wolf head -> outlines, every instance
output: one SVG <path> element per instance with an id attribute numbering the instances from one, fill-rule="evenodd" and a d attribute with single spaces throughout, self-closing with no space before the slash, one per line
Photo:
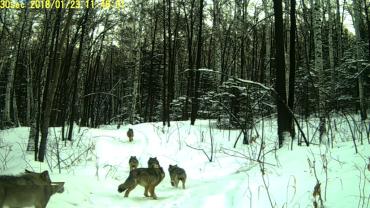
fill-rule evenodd
<path id="1" fill-rule="evenodd" d="M 148 168 L 159 168 L 160 166 L 159 162 L 156 157 L 150 157 L 148 161 Z"/>
<path id="2" fill-rule="evenodd" d="M 134 162 L 138 161 L 136 157 L 137 156 L 131 156 L 129 160 L 129 162 Z"/>
<path id="3" fill-rule="evenodd" d="M 26 169 L 25 172 L 24 177 L 30 180 L 34 183 L 36 184 L 40 184 L 45 185 L 50 184 L 52 183 L 49 175 L 48 171 L 43 171 L 42 173 L 38 173 L 36 172 L 30 171 Z"/>
<path id="4" fill-rule="evenodd" d="M 171 171 L 177 168 L 179 167 L 176 165 L 171 165 L 170 163 L 168 170 L 169 172 L 173 172 Z"/>

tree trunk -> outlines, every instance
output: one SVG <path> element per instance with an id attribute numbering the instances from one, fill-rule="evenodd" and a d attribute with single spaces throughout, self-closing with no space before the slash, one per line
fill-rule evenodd
<path id="1" fill-rule="evenodd" d="M 284 34 L 283 27 L 284 29 L 283 21 L 282 0 L 274 0 L 274 6 L 275 28 L 275 40 L 276 52 L 275 56 L 276 64 L 276 83 L 275 88 L 278 94 L 276 99 L 277 105 L 277 117 L 278 129 L 279 149 L 283 146 L 285 132 L 289 132 L 290 128 L 288 121 L 286 117 L 289 113 L 288 109 L 285 107 L 286 101 L 286 95 L 285 72 L 285 67 L 284 44 Z"/>
<path id="2" fill-rule="evenodd" d="M 191 125 L 194 125 L 196 120 L 199 108 L 199 99 L 198 101 L 199 94 L 200 76 L 200 72 L 199 70 L 201 66 L 202 50 L 203 39 L 202 38 L 203 16 L 203 0 L 200 0 L 199 17 L 199 24 L 197 42 L 197 51 L 196 66 L 195 81 L 194 92 L 193 90 L 194 96 L 192 102 L 191 121 Z"/>
<path id="3" fill-rule="evenodd" d="M 168 114 L 166 104 L 167 106 L 167 94 L 168 96 L 167 89 L 167 71 L 168 66 L 167 61 L 167 43 L 166 38 L 167 40 L 166 31 L 166 0 L 163 0 L 163 68 L 162 87 L 162 122 L 164 127 L 166 124 Z"/>
<path id="4" fill-rule="evenodd" d="M 218 72 L 217 81 L 216 83 L 218 83 L 222 84 L 221 77 L 222 70 L 221 65 L 221 46 L 222 36 L 220 28 L 221 10 L 221 8 L 219 0 L 213 0 L 213 27 L 214 47 L 214 62 L 213 60 L 214 66 L 214 71 Z"/>
<path id="5" fill-rule="evenodd" d="M 61 51 L 67 36 L 67 32 L 69 29 L 74 11 L 73 9 L 68 10 L 68 16 L 65 23 L 60 39 L 58 41 L 59 35 L 59 27 L 61 20 L 61 9 L 59 9 L 57 13 L 57 17 L 55 23 L 56 40 L 55 44 L 56 48 L 55 48 L 53 57 L 54 57 L 52 65 L 49 64 L 49 67 L 47 73 L 47 81 L 44 92 L 43 97 L 43 106 L 42 108 L 43 112 L 41 126 L 41 137 L 40 146 L 38 154 L 38 160 L 43 163 L 45 155 L 47 144 L 48 130 L 50 123 L 50 119 L 53 103 L 61 69 L 62 63 Z"/>
<path id="6" fill-rule="evenodd" d="M 360 110 L 361 120 L 366 120 L 367 118 L 367 106 L 364 91 L 364 84 L 363 73 L 359 73 L 363 69 L 360 68 L 360 63 L 364 57 L 364 54 L 362 48 L 362 43 L 361 30 L 360 25 L 362 20 L 361 15 L 361 0 L 354 0 L 353 3 L 353 17 L 352 17 L 355 30 L 356 40 L 356 60 L 357 58 L 356 65 L 357 71 L 359 72 L 358 78 L 358 88 L 359 94 Z"/>
<path id="7" fill-rule="evenodd" d="M 290 10 L 290 21 L 291 25 L 290 28 L 290 54 L 289 58 L 290 62 L 289 79 L 289 88 L 288 105 L 290 109 L 294 112 L 294 98 L 295 79 L 296 61 L 295 56 L 296 58 L 296 48 L 295 44 L 296 38 L 296 1 L 294 0 L 290 0 L 291 9 Z M 287 117 L 290 128 L 290 133 L 293 139 L 295 136 L 295 130 L 294 126 L 293 117 L 291 114 L 288 114 Z"/>
<path id="8" fill-rule="evenodd" d="M 322 13 L 321 12 L 321 4 L 320 0 L 315 0 L 314 5 L 314 19 L 313 23 L 315 46 L 315 68 L 318 73 L 318 90 L 317 88 L 318 93 L 319 115 L 320 121 L 319 125 L 319 129 L 320 135 L 319 136 L 320 144 L 326 131 L 326 115 L 325 117 L 326 109 L 326 97 L 323 91 L 324 89 L 324 71 L 323 67 L 322 48 L 322 34 L 321 29 L 322 25 L 321 20 Z"/>
<path id="9" fill-rule="evenodd" d="M 194 8 L 195 0 L 191 0 L 191 5 L 189 13 L 190 17 L 189 16 L 190 21 L 187 20 L 186 10 L 184 6 L 184 13 L 185 13 L 187 28 L 186 26 L 187 42 L 187 47 L 188 65 L 189 73 L 188 71 L 187 84 L 187 88 L 185 104 L 184 105 L 182 118 L 186 121 L 189 117 L 188 110 L 189 103 L 189 99 L 193 97 L 193 79 L 194 75 L 193 68 L 193 49 L 192 51 L 193 43 L 193 35 L 194 15 Z"/>
<path id="10" fill-rule="evenodd" d="M 73 85 L 73 92 L 71 104 L 71 114 L 69 118 L 69 129 L 68 133 L 67 140 L 72 141 L 72 137 L 73 131 L 74 122 L 76 119 L 77 107 L 78 81 L 78 77 L 81 66 L 81 61 L 82 53 L 84 45 L 84 38 L 86 31 L 90 8 L 87 8 L 85 12 L 84 17 L 82 24 L 82 31 L 81 31 L 79 47 L 77 56 L 76 61 L 76 66 L 74 74 Z"/>
<path id="11" fill-rule="evenodd" d="M 140 84 L 140 80 L 141 60 L 141 47 L 142 25 L 143 17 L 141 9 L 140 10 L 138 14 L 138 20 L 139 18 L 135 47 L 134 46 L 135 54 L 135 65 L 133 73 L 133 85 L 132 96 L 130 114 L 130 123 L 134 125 L 134 121 L 137 109 L 137 103 L 141 103 L 139 102 Z M 142 8 L 142 2 L 139 3 L 139 7 Z"/>

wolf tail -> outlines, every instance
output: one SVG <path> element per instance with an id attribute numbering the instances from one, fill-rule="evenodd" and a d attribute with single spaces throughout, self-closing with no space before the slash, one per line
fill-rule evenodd
<path id="1" fill-rule="evenodd" d="M 118 192 L 121 193 L 127 189 L 131 187 L 135 186 L 135 179 L 133 175 L 131 173 L 124 183 L 119 185 L 118 188 Z"/>

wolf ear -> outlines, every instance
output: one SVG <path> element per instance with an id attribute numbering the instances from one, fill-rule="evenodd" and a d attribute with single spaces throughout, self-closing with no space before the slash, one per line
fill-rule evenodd
<path id="1" fill-rule="evenodd" d="M 50 181 L 50 179 L 48 171 L 46 171 L 48 170 L 44 171 L 41 173 L 42 177 L 43 178 L 47 180 L 48 181 Z"/>

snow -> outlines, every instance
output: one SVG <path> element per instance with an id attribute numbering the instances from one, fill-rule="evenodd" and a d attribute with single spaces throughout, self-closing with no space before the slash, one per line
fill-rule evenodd
<path id="1" fill-rule="evenodd" d="M 276 207 L 313 207 L 313 192 L 316 181 L 313 168 L 313 163 L 318 179 L 321 184 L 321 192 L 325 207 L 370 207 L 370 172 L 367 167 L 370 150 L 365 130 L 362 131 L 364 144 L 357 140 L 359 153 L 356 155 L 348 125 L 338 116 L 336 124 L 334 148 L 325 145 L 297 146 L 295 140 L 292 151 L 289 144 L 274 152 L 276 141 L 276 124 L 274 120 L 264 120 L 264 165 L 255 162 L 260 154 L 261 140 L 260 136 L 252 145 L 243 145 L 240 140 L 234 150 L 233 146 L 240 130 L 223 130 L 212 128 L 210 133 L 210 126 L 216 126 L 207 120 L 197 121 L 195 127 L 186 122 L 171 122 L 171 127 L 163 127 L 161 123 L 146 123 L 129 126 L 134 129 L 134 141 L 130 143 L 126 135 L 128 126 L 123 126 L 119 129 L 114 126 L 102 126 L 98 129 L 88 128 L 75 128 L 73 143 L 59 141 L 58 145 L 61 158 L 61 171 L 59 174 L 56 156 L 56 143 L 60 134 L 61 128 L 51 128 L 49 137 L 47 162 L 41 163 L 33 161 L 33 153 L 26 152 L 29 128 L 23 127 L 0 131 L 0 174 L 17 174 L 23 172 L 25 168 L 40 172 L 47 169 L 53 181 L 65 181 L 65 192 L 53 195 L 47 207 L 57 208 L 74 207 L 110 207 L 164 207 L 168 208 L 183 207 L 254 207 L 258 208 L 271 207 L 271 203 Z M 138 185 L 127 198 L 117 192 L 118 185 L 124 182 L 129 173 L 128 159 L 135 155 L 139 159 L 139 167 L 147 167 L 148 157 L 157 157 L 166 174 L 165 179 L 156 187 L 157 201 L 143 196 L 144 188 Z M 187 176 L 186 189 L 171 187 L 168 170 L 169 164 L 176 164 L 185 169 Z M 319 136 L 314 133 L 318 124 L 318 119 L 310 119 L 309 129 L 302 125 L 304 132 L 308 133 L 310 140 Z M 209 162 L 207 155 L 211 157 L 211 133 L 213 138 L 213 161 Z M 257 124 L 257 128 L 261 136 L 262 126 Z M 204 152 L 192 148 L 203 149 Z M 323 165 L 327 166 L 326 172 Z"/>

